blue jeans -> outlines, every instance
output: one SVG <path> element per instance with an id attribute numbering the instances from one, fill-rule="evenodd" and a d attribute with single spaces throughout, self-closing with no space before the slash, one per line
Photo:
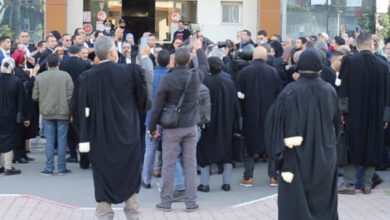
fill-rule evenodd
<path id="1" fill-rule="evenodd" d="M 143 165 L 142 176 L 142 180 L 145 184 L 149 184 L 151 183 L 153 168 L 155 157 L 156 151 L 158 147 L 160 140 L 160 139 L 157 140 L 153 138 L 148 134 L 145 134 L 145 151 Z"/>
<path id="2" fill-rule="evenodd" d="M 174 180 L 175 190 L 180 191 L 185 190 L 185 186 L 183 169 L 181 161 L 181 153 L 182 149 L 180 145 L 179 149 L 176 164 L 174 175 Z M 198 128 L 198 141 L 200 140 L 201 136 L 201 130 L 199 126 Z"/>
<path id="3" fill-rule="evenodd" d="M 65 158 L 66 156 L 67 134 L 68 133 L 69 121 L 63 120 L 49 120 L 43 119 L 42 121 L 45 132 L 46 140 L 46 166 L 45 170 L 50 172 L 54 172 L 54 151 L 55 135 L 57 134 L 58 147 L 57 151 L 58 157 L 58 172 L 62 172 L 66 170 L 66 162 Z"/>

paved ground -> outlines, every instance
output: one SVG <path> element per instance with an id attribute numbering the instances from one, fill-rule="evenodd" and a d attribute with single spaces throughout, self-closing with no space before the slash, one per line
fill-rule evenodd
<path id="1" fill-rule="evenodd" d="M 87 210 L 53 202 L 42 199 L 24 195 L 14 196 L 8 195 L 4 195 L 0 197 L 0 219 L 5 220 L 33 220 L 37 219 L 48 220 L 90 220 L 94 219 L 94 210 Z M 179 219 L 204 220 L 232 220 L 243 219 L 247 220 L 258 219 L 264 220 L 273 219 L 277 219 L 277 212 L 276 197 L 272 196 L 261 201 L 236 207 L 206 208 L 202 208 L 195 212 L 191 213 L 184 212 L 184 208 L 177 208 L 171 212 L 162 212 L 150 207 L 141 208 L 141 219 L 146 220 L 159 220 L 164 219 L 175 220 Z M 339 218 L 345 220 L 365 220 L 369 219 L 382 220 L 386 220 L 390 219 L 390 191 L 380 190 L 376 190 L 370 195 L 364 195 L 360 193 L 354 196 L 343 195 L 339 197 Z M 115 220 L 125 220 L 126 218 L 121 210 L 115 208 Z"/>
<path id="2" fill-rule="evenodd" d="M 17 167 L 22 169 L 22 175 L 8 177 L 0 174 L 0 220 L 9 219 L 45 219 L 49 220 L 62 219 L 76 220 L 81 219 L 94 219 L 94 208 L 96 204 L 94 200 L 92 175 L 90 170 L 80 170 L 76 164 L 70 164 L 69 168 L 73 171 L 72 175 L 47 177 L 39 175 L 44 163 L 43 148 L 33 148 L 32 156 L 38 160 L 28 164 L 16 164 Z M 238 182 L 241 177 L 243 168 L 239 167 L 234 170 L 232 188 L 232 192 L 224 192 L 219 189 L 221 182 L 221 175 L 212 175 L 210 183 L 211 193 L 198 193 L 198 199 L 201 209 L 194 213 L 185 213 L 183 203 L 177 203 L 173 204 L 174 211 L 166 214 L 157 210 L 153 207 L 159 200 L 159 194 L 156 184 L 159 179 L 153 180 L 153 188 L 149 190 L 142 189 L 140 193 L 141 203 L 141 218 L 146 220 L 153 219 L 216 219 L 226 220 L 232 219 L 277 219 L 276 188 L 272 188 L 267 185 L 268 180 L 266 168 L 266 164 L 256 164 L 254 187 L 250 188 L 239 187 Z M 390 189 L 390 175 L 390 171 L 379 173 L 386 181 L 370 195 L 364 195 L 359 193 L 355 196 L 339 196 L 339 211 L 340 219 L 386 219 L 390 219 Z M 123 205 L 115 206 L 116 215 L 115 219 L 125 219 L 124 214 L 121 210 Z"/>

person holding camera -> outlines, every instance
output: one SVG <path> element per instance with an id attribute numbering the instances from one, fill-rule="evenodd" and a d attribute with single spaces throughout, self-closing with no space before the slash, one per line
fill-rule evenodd
<path id="1" fill-rule="evenodd" d="M 183 161 L 185 177 L 186 193 L 185 204 L 188 211 L 192 211 L 200 207 L 196 202 L 196 189 L 197 185 L 196 176 L 196 149 L 198 132 L 197 125 L 200 120 L 198 98 L 199 100 L 199 87 L 204 78 L 209 72 L 209 65 L 202 47 L 202 40 L 197 38 L 194 45 L 200 66 L 193 72 L 188 71 L 188 65 L 191 61 L 191 52 L 186 48 L 178 48 L 175 53 L 176 66 L 161 80 L 154 101 L 148 127 L 148 132 L 153 138 L 157 139 L 161 135 L 157 129 L 157 124 L 161 124 L 164 129 L 164 135 L 162 147 L 163 157 L 161 202 L 155 206 L 164 211 L 170 211 L 173 198 L 174 173 L 179 147 L 180 144 L 182 148 Z M 163 112 L 172 106 L 179 106 L 178 117 L 174 126 L 164 126 L 163 122 Z"/>

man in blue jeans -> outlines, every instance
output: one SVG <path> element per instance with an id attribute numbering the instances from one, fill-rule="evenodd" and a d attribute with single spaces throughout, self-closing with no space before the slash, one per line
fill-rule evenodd
<path id="1" fill-rule="evenodd" d="M 58 149 L 57 151 L 58 155 L 58 171 L 59 175 L 64 175 L 72 172 L 66 168 L 66 161 L 65 159 L 66 155 L 67 135 L 69 124 L 71 117 L 71 108 L 70 104 L 73 93 L 73 82 L 71 77 L 67 72 L 61 71 L 58 68 L 60 60 L 57 54 L 53 53 L 48 56 L 47 61 L 48 70 L 39 74 L 35 81 L 32 97 L 34 100 L 39 102 L 39 110 L 43 117 L 43 126 L 45 131 L 45 135 L 47 140 L 46 145 L 46 168 L 40 173 L 43 175 L 49 176 L 53 175 L 54 167 L 54 148 L 55 136 L 57 133 Z"/>

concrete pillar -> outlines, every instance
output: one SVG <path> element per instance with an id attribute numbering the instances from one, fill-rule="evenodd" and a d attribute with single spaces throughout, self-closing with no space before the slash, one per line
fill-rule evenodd
<path id="1" fill-rule="evenodd" d="M 67 33 L 72 34 L 73 34 L 75 29 L 79 27 L 82 27 L 83 23 L 83 4 L 84 0 L 67 0 L 67 4 L 66 6 L 67 10 L 66 15 L 67 13 L 66 29 Z"/>

